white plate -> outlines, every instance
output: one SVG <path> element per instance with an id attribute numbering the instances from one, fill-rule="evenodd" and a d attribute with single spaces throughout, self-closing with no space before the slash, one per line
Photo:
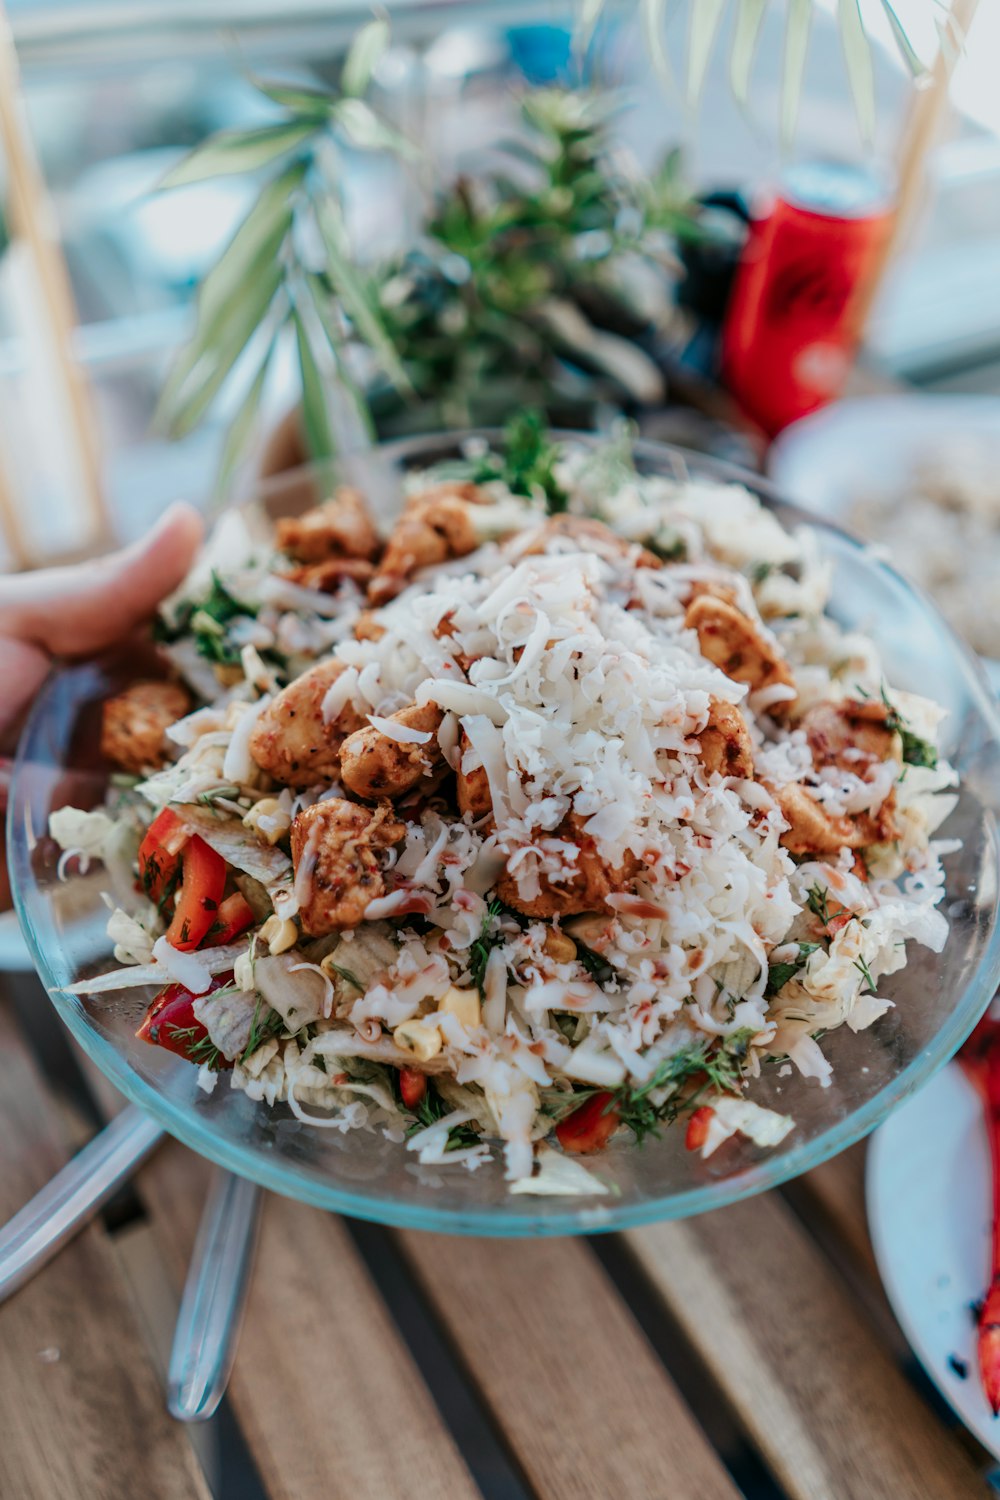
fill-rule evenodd
<path id="1" fill-rule="evenodd" d="M 868 1220 L 878 1266 L 895 1315 L 925 1370 L 964 1424 L 1000 1460 L 1000 1419 L 994 1418 L 981 1388 L 978 1371 L 973 1305 L 981 1299 L 988 1285 L 992 1210 L 988 1148 L 979 1099 L 957 1063 L 952 1062 L 901 1107 L 873 1135 L 867 1159 L 866 1190 Z M 952 1360 L 968 1367 L 963 1380 Z"/>
<path id="2" fill-rule="evenodd" d="M 792 425 L 779 436 L 768 453 L 768 473 L 782 494 L 833 519 L 844 515 L 858 495 L 898 490 L 926 454 L 940 451 L 942 444 L 960 443 L 965 439 L 995 446 L 1000 461 L 1000 398 L 989 396 L 939 396 L 908 393 L 850 399 L 834 404 Z"/>

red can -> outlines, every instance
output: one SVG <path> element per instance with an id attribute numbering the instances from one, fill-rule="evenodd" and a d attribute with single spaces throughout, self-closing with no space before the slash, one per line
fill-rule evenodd
<path id="1" fill-rule="evenodd" d="M 863 168 L 834 162 L 798 165 L 787 174 L 769 213 L 753 219 L 736 276 L 723 330 L 722 378 L 745 412 L 770 435 L 835 398 L 842 389 L 860 340 L 863 296 L 884 252 L 892 227 L 894 206 L 885 183 Z"/>

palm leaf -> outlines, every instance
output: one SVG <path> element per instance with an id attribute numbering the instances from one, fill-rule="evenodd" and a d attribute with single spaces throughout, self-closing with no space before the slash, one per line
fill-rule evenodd
<path id="1" fill-rule="evenodd" d="M 313 121 L 317 126 L 327 122 L 335 98 L 328 92 L 307 86 L 272 82 L 254 78 L 252 82 L 255 88 L 269 99 L 298 116 Z"/>
<path id="2" fill-rule="evenodd" d="M 383 17 L 377 17 L 363 27 L 356 35 L 348 52 L 341 75 L 341 89 L 343 93 L 355 97 L 362 95 L 368 87 L 375 69 L 389 42 L 390 32 L 388 21 Z"/>
<path id="3" fill-rule="evenodd" d="M 312 120 L 284 122 L 245 131 L 232 131 L 218 133 L 196 148 L 165 176 L 160 185 L 162 189 L 194 184 L 218 176 L 255 171 L 284 155 L 315 132 L 316 126 Z"/>
<path id="4" fill-rule="evenodd" d="M 733 93 L 739 105 L 745 105 L 748 95 L 751 70 L 762 23 L 768 0 L 739 0 L 730 61 L 730 77 Z"/>
<path id="5" fill-rule="evenodd" d="M 898 16 L 891 0 L 881 0 L 882 9 L 889 23 L 898 51 L 915 79 L 921 79 L 926 75 L 927 69 L 915 51 L 907 33 Z"/>
<path id="6" fill-rule="evenodd" d="M 314 458 L 327 458 L 335 452 L 334 436 L 328 408 L 324 381 L 310 341 L 308 330 L 298 308 L 293 308 L 292 313 L 302 385 L 301 405 L 304 430 L 309 451 Z"/>
<path id="7" fill-rule="evenodd" d="M 841 39 L 850 85 L 863 138 L 869 144 L 873 136 L 875 124 L 874 80 L 871 53 L 864 30 L 857 0 L 838 0 L 838 16 Z"/>
<path id="8" fill-rule="evenodd" d="M 414 159 L 420 154 L 417 148 L 401 134 L 380 117 L 367 103 L 357 98 L 347 97 L 335 101 L 331 113 L 353 145 L 363 150 L 390 151 L 404 158 Z"/>
<path id="9" fill-rule="evenodd" d="M 169 410 L 171 434 L 177 437 L 185 436 L 200 422 L 225 382 L 238 359 L 266 318 L 283 279 L 283 270 L 279 263 L 273 261 L 270 266 L 263 268 L 256 279 L 248 283 L 241 296 L 232 300 L 218 324 L 211 343 L 196 361 L 187 377 L 172 394 Z"/>
<path id="10" fill-rule="evenodd" d="M 695 104 L 700 97 L 721 17 L 727 0 L 695 0 L 691 8 L 688 43 L 687 84 L 688 103 Z"/>
<path id="11" fill-rule="evenodd" d="M 343 227 L 335 202 L 329 195 L 314 199 L 316 218 L 327 256 L 327 270 L 332 284 L 348 316 L 362 338 L 372 351 L 397 390 L 404 393 L 411 391 L 410 384 L 395 347 L 388 335 L 362 277 L 351 262 L 345 246 Z"/>
<path id="12" fill-rule="evenodd" d="M 663 32 L 666 7 L 666 0 L 640 0 L 640 12 L 645 42 L 653 72 L 672 88 L 674 83 L 673 72 L 666 49 Z"/>
<path id="13" fill-rule="evenodd" d="M 336 326 L 330 310 L 330 295 L 321 278 L 313 273 L 306 273 L 305 281 L 316 317 L 325 334 L 332 354 L 337 364 L 339 380 L 353 405 L 368 442 L 376 439 L 376 432 L 370 409 L 363 393 L 350 371 L 341 331 Z"/>
<path id="14" fill-rule="evenodd" d="M 788 8 L 785 33 L 784 68 L 782 88 L 781 131 L 783 140 L 787 143 L 792 139 L 798 114 L 814 0 L 788 0 Z"/>
<path id="15" fill-rule="evenodd" d="M 273 338 L 264 355 L 257 373 L 244 396 L 227 432 L 223 447 L 216 479 L 216 492 L 221 495 L 225 494 L 239 462 L 253 437 L 263 393 L 275 345 Z"/>

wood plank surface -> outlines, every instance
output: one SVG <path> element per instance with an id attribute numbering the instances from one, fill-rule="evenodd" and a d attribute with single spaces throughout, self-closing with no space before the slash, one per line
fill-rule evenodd
<path id="1" fill-rule="evenodd" d="M 233 1408 L 267 1491 L 274 1500 L 412 1500 L 417 1492 L 457 1500 L 479 1500 L 477 1490 L 410 1354 L 342 1224 L 335 1216 L 268 1194 L 251 1294 L 230 1392 Z M 204 1198 L 209 1166 L 177 1143 L 169 1142 L 141 1174 L 138 1184 L 166 1258 L 180 1285 Z"/>
<path id="2" fill-rule="evenodd" d="M 589 1248 L 578 1240 L 489 1241 L 406 1232 L 398 1239 L 533 1487 L 544 1500 L 732 1500 L 738 1492 L 631 1315 Z"/>
<path id="3" fill-rule="evenodd" d="M 866 1142 L 859 1143 L 800 1178 L 793 1184 L 793 1190 L 814 1206 L 828 1232 L 836 1237 L 856 1266 L 878 1280 L 879 1274 L 867 1227 L 864 1181 L 866 1153 Z"/>
<path id="4" fill-rule="evenodd" d="M 850 1294 L 779 1195 L 772 1194 L 694 1220 L 631 1231 L 624 1238 L 673 1314 L 700 1351 L 777 1477 L 796 1500 L 983 1500 L 985 1483 L 957 1440 L 919 1398 L 858 1309 Z"/>
<path id="5" fill-rule="evenodd" d="M 102 1228 L 91 1226 L 48 1267 L 0 1309 L 0 1495 L 6 1500 L 161 1500 L 207 1500 L 209 1492 L 186 1435 L 166 1414 L 162 1389 L 148 1357 L 124 1281 Z M 66 1158 L 58 1132 L 59 1116 L 5 1008 L 0 1001 L 0 1220 L 9 1216 L 38 1190 Z"/>

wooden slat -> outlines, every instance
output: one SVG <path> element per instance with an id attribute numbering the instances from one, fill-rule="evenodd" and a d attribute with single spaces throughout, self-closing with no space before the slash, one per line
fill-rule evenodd
<path id="1" fill-rule="evenodd" d="M 773 1194 L 699 1219 L 629 1232 L 626 1239 L 673 1314 L 697 1346 L 770 1465 L 794 1500 L 983 1500 L 983 1482 L 957 1442 L 923 1404 L 858 1311 L 845 1286 L 822 1257 L 786 1204 Z"/>
<path id="2" fill-rule="evenodd" d="M 333 1216 L 272 1195 L 266 1199 L 255 1274 L 230 1394 L 246 1441 L 272 1500 L 413 1500 L 415 1493 L 444 1496 L 449 1500 L 478 1500 L 479 1495 L 404 1343 L 341 1223 Z M 204 1196 L 208 1167 L 172 1141 L 161 1150 L 137 1180 L 166 1258 L 179 1282 L 183 1274 Z"/>
<path id="3" fill-rule="evenodd" d="M 0 1310 L 0 1495 L 15 1500 L 80 1500 L 83 1496 L 114 1500 L 206 1500 L 209 1493 L 184 1431 L 167 1417 L 161 1389 L 146 1354 L 121 1274 L 102 1229 L 92 1226 Z M 4 1006 L 0 1003 L 0 1217 L 6 1218 L 39 1189 L 66 1158 L 57 1131 L 58 1116 Z"/>
<path id="4" fill-rule="evenodd" d="M 836 1237 L 856 1265 L 877 1279 L 878 1271 L 868 1231 L 864 1196 L 865 1146 L 862 1142 L 808 1173 L 795 1184 L 795 1191 L 809 1201 L 821 1216 L 830 1233 Z"/>
<path id="5" fill-rule="evenodd" d="M 399 1240 L 529 1479 L 543 1500 L 681 1500 L 734 1500 L 736 1490 L 631 1315 L 588 1248 L 578 1241 L 507 1242 L 480 1241 L 407 1233 Z"/>

